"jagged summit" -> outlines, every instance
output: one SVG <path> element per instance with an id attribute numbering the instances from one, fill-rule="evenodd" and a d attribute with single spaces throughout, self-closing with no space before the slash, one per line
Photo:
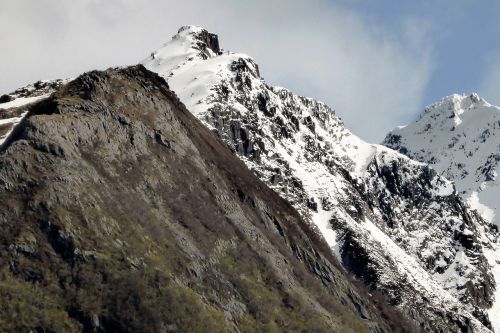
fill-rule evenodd
<path id="1" fill-rule="evenodd" d="M 463 104 L 472 103 L 470 104 L 481 102 L 481 101 L 485 102 L 483 98 L 480 97 L 478 93 L 473 92 L 469 94 L 461 94 L 455 93 L 444 97 L 440 100 L 430 105 L 429 107 L 436 105 L 439 105 L 445 103 L 451 103 L 449 102 L 456 103 L 465 103 Z"/>
<path id="2" fill-rule="evenodd" d="M 223 76 L 227 74 L 226 66 L 229 64 L 233 70 L 249 73 L 251 77 L 260 78 L 258 67 L 253 59 L 248 55 L 221 51 L 217 35 L 209 32 L 205 29 L 197 26 L 183 26 L 172 39 L 141 62 L 148 69 L 161 74 L 167 79 L 170 85 L 176 87 L 176 93 L 192 113 L 197 114 L 206 110 L 201 103 L 203 99 L 212 94 L 211 87 Z M 250 85 L 250 78 L 247 78 L 243 84 Z"/>
<path id="3" fill-rule="evenodd" d="M 193 25 L 188 25 L 179 28 L 177 35 L 173 37 L 178 39 L 191 37 L 191 40 L 195 43 L 196 47 L 212 51 L 214 55 L 215 54 L 219 54 L 221 51 L 219 44 L 218 35 L 213 33 L 208 32 L 207 30 L 201 27 Z"/>

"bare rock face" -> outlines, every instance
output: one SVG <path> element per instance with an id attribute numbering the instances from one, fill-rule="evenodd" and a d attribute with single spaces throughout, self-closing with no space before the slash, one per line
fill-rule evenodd
<path id="1" fill-rule="evenodd" d="M 163 79 L 140 66 L 88 73 L 61 87 L 50 97 L 29 106 L 27 114 L 0 152 L 0 271 L 0 332 L 79 332 L 374 332 L 411 331 L 409 324 L 396 313 L 352 283 L 339 267 L 328 246 L 288 203 L 255 177 L 237 157 L 191 114 L 170 90 Z"/>

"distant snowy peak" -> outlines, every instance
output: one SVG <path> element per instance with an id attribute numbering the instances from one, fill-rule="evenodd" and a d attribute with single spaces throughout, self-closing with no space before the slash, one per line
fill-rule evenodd
<path id="1" fill-rule="evenodd" d="M 467 203 L 471 209 L 475 210 L 486 220 L 497 225 L 492 226 L 492 230 L 497 230 L 500 225 L 500 180 L 498 176 L 500 165 L 500 108 L 492 105 L 474 93 L 469 95 L 454 95 L 448 96 L 426 108 L 416 121 L 406 127 L 393 130 L 384 140 L 385 145 L 401 152 L 414 159 L 430 164 L 438 173 L 455 182 L 456 189 Z M 489 313 L 496 331 L 500 331 L 500 288 L 498 287 L 500 279 L 500 243 L 495 246 L 487 246 L 485 253 L 497 284 L 497 289 L 494 297 L 495 301 Z"/>
<path id="2" fill-rule="evenodd" d="M 461 116 L 465 113 L 475 110 L 481 107 L 494 107 L 476 94 L 478 93 L 473 93 L 469 95 L 461 94 L 455 94 L 445 97 L 439 101 L 427 107 L 424 113 L 423 112 L 417 121 L 418 123 L 421 119 L 425 119 L 429 114 L 435 119 L 440 116 L 444 119 L 449 119 L 451 120 L 441 122 L 445 125 L 445 123 L 453 125 L 450 129 L 461 124 L 462 121 Z"/>
<path id="3" fill-rule="evenodd" d="M 444 97 L 440 100 L 428 106 L 427 108 L 435 109 L 442 108 L 446 106 L 450 106 L 456 109 L 466 109 L 470 107 L 475 104 L 489 104 L 476 93 L 472 93 L 468 94 L 453 94 Z"/>
<path id="4" fill-rule="evenodd" d="M 431 165 L 441 174 L 456 183 L 457 190 L 470 203 L 476 202 L 478 197 L 480 205 L 473 205 L 488 221 L 497 221 L 495 217 L 500 206 L 497 199 L 500 194 L 500 189 L 497 177 L 500 160 L 500 108 L 492 105 L 474 93 L 469 95 L 454 95 L 448 96 L 426 108 L 415 122 L 403 128 L 398 128 L 390 132 L 384 141 L 385 145 L 401 152 L 412 158 Z"/>
<path id="5" fill-rule="evenodd" d="M 215 34 L 209 32 L 203 28 L 198 26 L 188 25 L 189 26 L 184 26 L 180 28 L 176 37 L 174 38 L 182 38 L 182 36 L 190 35 L 194 41 L 195 40 L 200 50 L 207 51 L 208 49 L 214 53 L 212 54 L 219 54 L 221 50 L 219 45 L 218 36 Z"/>

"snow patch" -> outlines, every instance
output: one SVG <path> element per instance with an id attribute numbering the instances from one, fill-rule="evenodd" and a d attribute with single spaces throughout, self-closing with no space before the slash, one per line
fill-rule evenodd
<path id="1" fill-rule="evenodd" d="M 51 95 L 49 94 L 45 94 L 45 95 L 30 97 L 19 97 L 15 99 L 12 101 L 0 104 L 0 109 L 5 109 L 15 108 L 27 105 L 41 100 L 46 98 Z"/>
<path id="2" fill-rule="evenodd" d="M 479 197 L 478 192 L 473 190 L 471 194 L 468 199 L 467 197 L 467 202 L 471 208 L 472 209 L 476 210 L 484 219 L 491 223 L 495 220 L 495 211 L 487 206 L 481 203 Z"/>
<path id="3" fill-rule="evenodd" d="M 22 120 L 27 115 L 28 111 L 23 112 L 20 117 L 11 118 L 2 120 L 0 120 L 0 125 L 9 124 L 11 124 L 11 127 L 7 133 L 0 137 L 0 148 L 1 148 L 3 144 L 13 132 L 17 124 L 19 124 Z"/>
<path id="4" fill-rule="evenodd" d="M 488 311 L 489 317 L 495 332 L 500 332 L 500 243 L 497 243 L 493 249 L 488 249 L 485 251 L 485 255 L 488 261 L 492 268 L 492 273 L 497 284 L 494 296 L 494 301 L 492 307 Z"/>

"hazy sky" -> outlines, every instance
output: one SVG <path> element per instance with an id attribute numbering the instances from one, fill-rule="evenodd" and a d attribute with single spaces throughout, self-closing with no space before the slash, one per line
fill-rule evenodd
<path id="1" fill-rule="evenodd" d="M 218 34 L 223 48 L 252 55 L 260 66 L 262 76 L 270 83 L 289 88 L 300 94 L 323 100 L 333 107 L 353 132 L 370 142 L 380 141 L 391 128 L 409 122 L 427 105 L 448 94 L 476 92 L 492 103 L 500 105 L 500 1 L 444 0 L 399 1 L 389 0 L 251 0 L 175 0 L 0 0 L 0 94 L 9 92 L 20 86 L 42 79 L 73 77 L 84 71 L 137 63 L 173 36 L 180 26 L 188 24 L 200 25 Z"/>

